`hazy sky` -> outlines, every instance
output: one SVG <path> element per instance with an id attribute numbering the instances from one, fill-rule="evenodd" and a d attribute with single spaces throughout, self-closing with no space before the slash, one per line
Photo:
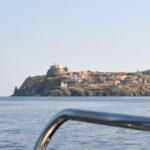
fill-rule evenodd
<path id="1" fill-rule="evenodd" d="M 73 71 L 87 70 L 112 71 L 136 71 L 138 69 L 143 70 L 150 69 L 150 8 L 149 10 L 150 0 L 1 0 L 0 3 L 0 80 L 0 96 L 6 96 L 12 94 L 15 86 L 20 86 L 26 77 L 31 76 L 46 74 L 48 68 L 55 62 L 69 67 Z"/>

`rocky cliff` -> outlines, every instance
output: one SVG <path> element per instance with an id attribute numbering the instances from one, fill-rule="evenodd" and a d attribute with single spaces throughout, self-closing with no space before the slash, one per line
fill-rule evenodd
<path id="1" fill-rule="evenodd" d="M 23 83 L 19 89 L 17 88 L 15 88 L 13 95 L 14 96 L 150 96 L 150 87 L 148 86 L 142 86 L 126 88 L 122 88 L 116 87 L 108 88 L 104 90 L 96 90 L 94 91 L 90 90 L 86 90 L 86 89 L 73 86 L 69 87 L 61 87 L 62 76 L 50 77 L 47 78 L 45 75 L 42 76 L 28 77 Z"/>

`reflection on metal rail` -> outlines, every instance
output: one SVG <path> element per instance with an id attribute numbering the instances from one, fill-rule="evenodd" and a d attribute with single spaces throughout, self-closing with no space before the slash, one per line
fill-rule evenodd
<path id="1" fill-rule="evenodd" d="M 47 126 L 40 136 L 35 146 L 34 150 L 45 150 L 51 138 L 59 126 L 65 122 L 65 121 L 70 120 L 82 121 L 92 123 L 107 125 L 121 127 L 133 129 L 148 131 L 150 131 L 150 118 L 134 116 L 124 115 L 108 113 L 104 113 L 98 112 L 81 110 L 73 109 L 67 109 L 57 114 Z"/>

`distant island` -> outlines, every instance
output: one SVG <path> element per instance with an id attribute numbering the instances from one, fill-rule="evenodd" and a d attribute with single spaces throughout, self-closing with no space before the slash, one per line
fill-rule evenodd
<path id="1" fill-rule="evenodd" d="M 100 71 L 95 72 L 89 71 L 71 72 L 69 68 L 68 67 L 64 67 L 61 65 L 57 65 L 55 64 L 51 66 L 46 75 L 32 77 L 28 77 L 23 83 L 20 88 L 15 87 L 15 88 L 14 92 L 12 96 L 150 96 L 150 70 L 140 72 L 138 69 L 137 72 L 132 73 L 118 72 L 98 72 Z"/>

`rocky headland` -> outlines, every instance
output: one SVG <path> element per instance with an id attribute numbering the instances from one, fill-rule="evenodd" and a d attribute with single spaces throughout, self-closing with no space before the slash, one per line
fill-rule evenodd
<path id="1" fill-rule="evenodd" d="M 66 67 L 61 66 L 63 65 L 55 65 L 51 66 L 46 75 L 41 76 L 29 77 L 24 81 L 20 88 L 15 87 L 15 88 L 14 92 L 12 96 L 150 96 L 150 71 L 144 71 L 142 72 L 138 71 L 134 73 L 116 72 L 94 72 L 88 71 L 72 72 Z"/>

